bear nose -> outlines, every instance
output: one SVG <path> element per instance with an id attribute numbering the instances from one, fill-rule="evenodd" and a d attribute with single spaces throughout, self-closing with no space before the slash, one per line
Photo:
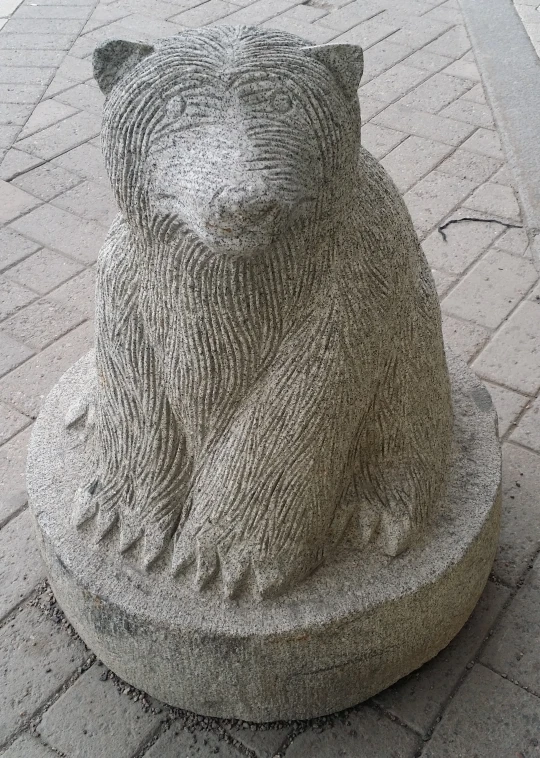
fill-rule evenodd
<path id="1" fill-rule="evenodd" d="M 242 184 L 242 185 L 222 187 L 215 194 L 211 202 L 210 225 L 221 227 L 225 231 L 240 227 L 251 226 L 266 222 L 270 216 L 274 215 L 276 211 L 276 203 L 268 195 L 264 188 L 256 185 Z"/>

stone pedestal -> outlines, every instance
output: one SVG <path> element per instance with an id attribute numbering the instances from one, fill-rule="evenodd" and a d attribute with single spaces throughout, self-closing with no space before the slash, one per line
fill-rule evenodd
<path id="1" fill-rule="evenodd" d="M 256 721 L 315 717 L 351 706 L 377 693 L 436 655 L 456 635 L 471 613 L 486 583 L 497 545 L 500 509 L 500 457 L 495 414 L 488 392 L 459 359 L 449 359 L 455 421 L 452 459 L 446 497 L 437 506 L 421 539 L 399 557 L 389 558 L 372 549 L 362 549 L 353 524 L 332 557 L 309 578 L 276 599 L 259 600 L 247 596 L 235 601 L 225 598 L 216 584 L 200 593 L 189 574 L 175 579 L 168 567 L 168 554 L 146 572 L 142 569 L 137 544 L 121 557 L 115 529 L 97 545 L 91 520 L 77 530 L 71 520 L 74 498 L 87 461 L 84 429 L 65 429 L 65 416 L 75 398 L 82 396 L 95 368 L 91 353 L 71 368 L 51 393 L 36 424 L 29 457 L 28 490 L 39 539 L 55 595 L 75 629 L 102 661 L 127 682 L 170 704 L 208 715 Z"/>

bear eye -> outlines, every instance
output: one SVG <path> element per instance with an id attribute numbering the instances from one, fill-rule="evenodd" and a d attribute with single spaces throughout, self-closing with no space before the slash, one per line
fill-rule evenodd
<path id="1" fill-rule="evenodd" d="M 274 92 L 271 98 L 271 104 L 274 110 L 279 113 L 286 113 L 292 109 L 293 103 L 292 99 L 286 91 L 282 90 L 277 90 L 279 91 Z"/>
<path id="2" fill-rule="evenodd" d="M 184 97 L 178 95 L 171 99 L 168 103 L 166 107 L 167 115 L 172 118 L 178 118 L 185 112 L 186 108 L 186 101 Z"/>

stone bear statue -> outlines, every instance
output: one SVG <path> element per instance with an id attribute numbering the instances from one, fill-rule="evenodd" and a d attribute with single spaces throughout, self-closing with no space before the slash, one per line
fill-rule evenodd
<path id="1" fill-rule="evenodd" d="M 291 34 L 263 28 L 216 26 L 184 32 L 151 45 L 112 40 L 94 52 L 95 79 L 106 96 L 102 136 L 107 169 L 120 211 L 99 257 L 96 316 L 96 381 L 88 477 L 78 491 L 74 519 L 79 525 L 92 518 L 98 540 L 117 525 L 121 552 L 135 547 L 147 567 L 159 558 L 178 575 L 192 572 L 199 589 L 218 581 L 228 597 L 252 590 L 264 597 L 287 592 L 329 558 L 343 535 L 358 529 L 360 549 L 379 549 L 394 557 L 420 535 L 444 489 L 451 445 L 452 409 L 436 291 L 407 210 L 390 178 L 360 143 L 360 112 L 357 93 L 363 66 L 362 49 L 348 44 L 314 46 Z"/>

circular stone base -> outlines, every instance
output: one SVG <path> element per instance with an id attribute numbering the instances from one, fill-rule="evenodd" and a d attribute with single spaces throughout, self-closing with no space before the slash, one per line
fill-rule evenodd
<path id="1" fill-rule="evenodd" d="M 495 412 L 487 391 L 460 360 L 450 358 L 455 418 L 455 444 L 448 490 L 422 540 L 404 554 L 394 559 L 360 548 L 352 531 L 335 556 L 303 583 L 279 599 L 259 601 L 248 597 L 233 602 L 224 598 L 217 587 L 199 593 L 190 575 L 174 580 L 165 561 L 146 572 L 142 569 L 136 549 L 120 556 L 116 530 L 96 545 L 91 521 L 78 530 L 70 522 L 74 494 L 86 465 L 84 429 L 66 430 L 63 423 L 67 410 L 86 389 L 94 367 L 91 353 L 71 368 L 51 393 L 36 424 L 30 449 L 28 473 L 30 500 L 41 548 L 57 600 L 82 638 L 107 666 L 129 683 L 170 704 L 210 716 L 262 721 L 316 717 L 348 707 L 367 699 L 426 662 L 448 644 L 469 617 L 487 580 L 497 546 L 500 510 L 500 455 Z"/>

